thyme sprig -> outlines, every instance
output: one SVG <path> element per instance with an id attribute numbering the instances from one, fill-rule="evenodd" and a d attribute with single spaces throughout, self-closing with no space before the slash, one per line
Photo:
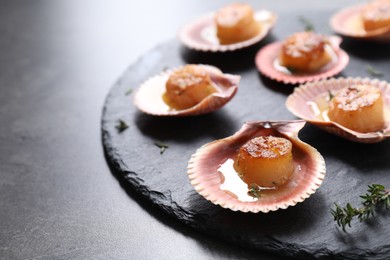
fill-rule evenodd
<path id="1" fill-rule="evenodd" d="M 383 73 L 377 70 L 372 66 L 371 65 L 367 65 L 366 69 L 368 74 L 369 74 L 374 77 L 382 77 L 383 75 Z"/>
<path id="2" fill-rule="evenodd" d="M 331 214 L 333 215 L 334 219 L 344 232 L 346 231 L 346 226 L 351 227 L 351 222 L 356 216 L 360 222 L 361 222 L 367 219 L 371 216 L 374 216 L 374 213 L 377 207 L 381 206 L 385 206 L 386 210 L 390 208 L 390 190 L 379 184 L 368 185 L 368 193 L 359 197 L 363 199 L 361 202 L 363 206 L 359 208 L 355 208 L 348 202 L 344 208 L 335 203 L 335 209 L 331 209 Z"/>
<path id="3" fill-rule="evenodd" d="M 333 93 L 329 90 L 328 91 L 328 98 L 330 102 L 334 97 Z"/>
<path id="4" fill-rule="evenodd" d="M 260 198 L 261 196 L 260 191 L 261 193 L 261 190 L 259 186 L 255 184 L 251 184 L 250 187 L 250 189 L 248 191 L 248 195 L 255 198 Z"/>
<path id="5" fill-rule="evenodd" d="M 295 67 L 289 66 L 287 66 L 286 69 L 291 73 L 296 73 L 298 71 Z"/>
<path id="6" fill-rule="evenodd" d="M 315 28 L 313 23 L 309 20 L 303 16 L 299 16 L 299 21 L 304 27 L 304 31 L 315 31 Z"/>
<path id="7" fill-rule="evenodd" d="M 133 89 L 131 88 L 129 89 L 125 92 L 125 94 L 126 96 L 130 95 L 133 91 Z"/>
<path id="8" fill-rule="evenodd" d="M 165 144 L 164 143 L 159 141 L 155 141 L 154 144 L 158 147 L 160 148 L 160 154 L 163 154 L 168 147 L 169 149 L 169 146 Z"/>
<path id="9" fill-rule="evenodd" d="M 118 122 L 119 123 L 115 126 L 119 133 L 121 133 L 127 129 L 128 128 L 130 127 L 121 119 L 119 119 Z"/>

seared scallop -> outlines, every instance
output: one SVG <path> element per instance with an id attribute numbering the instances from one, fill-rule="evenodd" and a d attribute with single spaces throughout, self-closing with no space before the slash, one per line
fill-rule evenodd
<path id="1" fill-rule="evenodd" d="M 247 40 L 257 35 L 260 31 L 260 24 L 256 21 L 254 16 L 254 12 L 250 5 L 241 3 L 235 3 L 224 7 L 215 13 L 215 22 L 217 30 L 217 36 L 221 44 L 230 44 L 239 42 Z"/>
<path id="2" fill-rule="evenodd" d="M 342 40 L 339 36 L 325 36 L 308 32 L 301 32 L 292 35 L 284 41 L 271 43 L 260 49 L 255 58 L 256 67 L 264 75 L 274 80 L 288 84 L 293 84 L 311 82 L 331 77 L 341 72 L 349 64 L 349 57 L 347 53 L 339 47 Z"/>
<path id="3" fill-rule="evenodd" d="M 378 0 L 368 3 L 367 3 L 366 7 L 365 5 L 362 11 L 362 20 L 364 29 L 367 31 L 375 30 L 383 28 L 390 27 L 390 1 L 388 0 Z"/>
<path id="4" fill-rule="evenodd" d="M 375 79 L 363 78 L 338 78 L 309 83 L 300 86 L 286 99 L 286 107 L 295 115 L 329 132 L 350 140 L 358 142 L 369 143 L 379 142 L 390 137 L 390 84 L 385 81 L 380 81 Z"/>
<path id="5" fill-rule="evenodd" d="M 245 123 L 239 131 L 229 137 L 211 142 L 200 147 L 192 156 L 188 164 L 188 175 L 191 183 L 197 192 L 213 203 L 235 211 L 250 212 L 267 212 L 286 208 L 302 202 L 316 191 L 323 181 L 325 174 L 325 161 L 318 151 L 298 138 L 298 132 L 306 123 L 301 120 L 295 121 L 253 122 Z"/>
<path id="6" fill-rule="evenodd" d="M 163 100 L 171 107 L 178 110 L 187 109 L 196 105 L 208 96 L 216 92 L 217 91 L 212 82 L 210 76 L 207 72 L 206 68 L 201 66 L 195 65 L 187 65 L 182 68 L 175 71 L 170 75 L 166 83 L 166 91 L 163 95 Z"/>
<path id="7" fill-rule="evenodd" d="M 390 0 L 378 0 L 348 7 L 339 11 L 332 16 L 330 23 L 334 31 L 341 35 L 357 39 L 375 41 L 390 42 Z"/>
<path id="8" fill-rule="evenodd" d="M 310 72 L 317 71 L 331 61 L 331 56 L 330 51 L 325 47 L 329 45 L 327 38 L 325 36 L 311 32 L 300 32 L 292 35 L 283 41 L 279 56 L 279 61 L 281 65 L 289 69 L 292 73 L 297 72 Z"/>
<path id="9" fill-rule="evenodd" d="M 210 52 L 223 52 L 234 51 L 254 45 L 264 39 L 275 25 L 277 20 L 277 15 L 271 11 L 265 9 L 253 10 L 250 5 L 237 3 L 225 6 L 216 12 L 204 15 L 187 24 L 180 30 L 179 37 L 182 43 L 189 48 L 197 51 Z"/>
<path id="10" fill-rule="evenodd" d="M 384 111 L 384 104 L 381 90 L 371 85 L 355 85 L 353 86 L 346 87 L 335 93 L 334 96 L 331 100 L 329 106 L 328 116 L 331 121 L 338 123 L 348 128 L 362 133 L 378 131 L 384 128 L 385 124 Z"/>
<path id="11" fill-rule="evenodd" d="M 219 109 L 231 100 L 237 92 L 240 76 L 228 74 L 224 73 L 216 67 L 207 65 L 187 65 L 176 69 L 164 72 L 149 79 L 140 86 L 136 92 L 134 98 L 134 103 L 138 109 L 145 113 L 156 116 L 191 116 L 209 113 Z"/>
<path id="12" fill-rule="evenodd" d="M 250 186 L 254 184 L 260 187 L 276 187 L 285 184 L 289 179 L 293 173 L 294 169 L 292 150 L 292 143 L 287 139 L 282 137 L 268 136 L 261 136 L 249 140 L 240 148 L 236 160 L 235 158 L 234 168 L 243 180 L 246 183 Z"/>

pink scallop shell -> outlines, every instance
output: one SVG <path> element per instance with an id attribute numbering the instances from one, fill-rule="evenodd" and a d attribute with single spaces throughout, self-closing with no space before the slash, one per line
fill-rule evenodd
<path id="1" fill-rule="evenodd" d="M 253 212 L 253 213 L 275 211 L 279 209 L 285 209 L 298 203 L 303 201 L 316 191 L 323 181 L 326 171 L 324 159 L 316 149 L 298 139 L 298 132 L 306 123 L 301 120 L 294 121 L 260 122 L 251 122 L 245 123 L 241 129 L 233 135 L 229 137 L 211 142 L 200 147 L 192 156 L 188 164 L 188 175 L 191 183 L 197 192 L 205 198 L 213 203 L 234 211 Z M 275 135 L 287 138 L 293 143 L 293 157 L 295 162 L 299 169 L 283 187 L 254 201 L 245 201 L 239 200 L 237 196 L 225 190 L 221 189 L 221 185 L 225 180 L 217 169 L 229 158 L 234 157 L 237 153 L 239 148 L 247 141 L 258 136 L 266 136 L 268 135 Z"/>
<path id="2" fill-rule="evenodd" d="M 315 82 L 302 85 L 295 89 L 293 93 L 286 99 L 286 107 L 295 115 L 331 133 L 353 141 L 364 143 L 372 143 L 379 142 L 390 136 L 390 84 L 385 81 L 374 80 L 367 78 L 332 78 L 332 79 Z M 348 86 L 352 86 L 358 84 L 368 84 L 376 87 L 380 89 L 385 102 L 385 119 L 387 123 L 383 130 L 375 132 L 365 133 L 357 132 L 330 121 L 319 115 L 320 111 L 316 109 L 317 105 L 315 105 L 316 100 L 318 101 L 320 96 L 328 95 L 329 91 L 336 91 Z"/>
<path id="3" fill-rule="evenodd" d="M 190 116 L 204 114 L 214 111 L 222 107 L 234 97 L 238 89 L 238 84 L 240 80 L 240 76 L 221 73 L 223 72 L 214 66 L 206 65 L 200 65 L 205 67 L 210 76 L 211 80 L 214 84 L 214 86 L 217 90 L 217 92 L 210 95 L 196 105 L 187 109 L 179 110 L 172 109 L 163 101 L 162 97 L 165 92 L 165 84 L 171 74 L 177 69 L 163 72 L 160 74 L 149 79 L 140 86 L 134 96 L 134 103 L 138 109 L 147 114 L 158 116 Z"/>
<path id="4" fill-rule="evenodd" d="M 216 28 L 214 24 L 214 13 L 209 14 L 198 19 L 188 24 L 182 28 L 179 34 L 179 37 L 182 43 L 189 48 L 197 51 L 212 52 L 224 52 L 238 50 L 255 44 L 261 41 L 275 25 L 277 18 L 276 14 L 264 9 L 255 12 L 255 18 L 262 28 L 258 35 L 245 41 L 232 44 L 228 44 L 224 45 L 220 44 L 216 34 Z"/>
<path id="5" fill-rule="evenodd" d="M 337 33 L 341 35 L 353 38 L 379 41 L 390 42 L 390 26 L 389 26 L 375 30 L 368 31 L 364 30 L 363 25 L 361 21 L 360 14 L 362 9 L 365 5 L 363 4 L 345 8 L 341 10 L 335 14 L 331 17 L 330 24 L 333 30 Z"/>
<path id="6" fill-rule="evenodd" d="M 282 82 L 286 84 L 300 84 L 308 82 L 315 81 L 331 77 L 341 72 L 346 67 L 349 62 L 349 55 L 339 47 L 342 40 L 339 36 L 330 36 L 329 39 L 330 45 L 333 52 L 332 61 L 326 65 L 319 71 L 305 74 L 294 74 L 282 70 L 283 67 L 279 65 L 278 60 L 279 53 L 283 42 L 278 42 L 272 43 L 264 47 L 256 54 L 255 61 L 257 68 L 261 73 L 270 78 L 279 82 Z"/>

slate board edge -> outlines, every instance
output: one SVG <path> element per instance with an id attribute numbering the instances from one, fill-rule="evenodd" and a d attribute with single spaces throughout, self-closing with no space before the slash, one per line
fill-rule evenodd
<path id="1" fill-rule="evenodd" d="M 333 252 L 321 245 L 315 245 L 306 248 L 299 245 L 285 242 L 267 237 L 268 241 L 265 241 L 259 244 L 248 244 L 243 242 L 243 239 L 238 238 L 236 235 L 227 237 L 218 236 L 218 230 L 213 230 L 205 226 L 204 222 L 200 222 L 203 217 L 184 210 L 171 200 L 169 194 L 165 194 L 151 190 L 146 186 L 142 184 L 142 179 L 138 178 L 136 173 L 127 168 L 122 159 L 120 154 L 117 154 L 111 140 L 111 135 L 118 135 L 117 131 L 112 131 L 106 120 L 110 116 L 107 111 L 110 104 L 116 97 L 113 92 L 117 88 L 121 88 L 126 80 L 126 75 L 130 74 L 142 61 L 145 56 L 141 56 L 138 60 L 125 71 L 117 82 L 112 87 L 109 92 L 105 101 L 102 116 L 102 135 L 103 147 L 107 161 L 111 169 L 118 171 L 123 178 L 130 186 L 133 190 L 160 210 L 187 225 L 208 235 L 210 235 L 244 247 L 267 251 L 279 255 L 292 257 L 301 259 L 304 258 L 328 258 L 328 257 L 344 259 L 353 259 L 370 257 L 370 259 L 387 259 L 386 256 L 390 254 L 390 246 L 374 248 L 367 250 L 356 248 L 347 251 Z M 165 47 L 166 43 L 159 45 L 150 51 L 151 53 Z M 186 220 L 180 217 L 184 215 L 189 216 Z M 159 202 L 154 198 L 159 197 Z"/>

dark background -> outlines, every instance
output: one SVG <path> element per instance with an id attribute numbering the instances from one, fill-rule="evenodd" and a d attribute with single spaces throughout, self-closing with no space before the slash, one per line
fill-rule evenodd
<path id="1" fill-rule="evenodd" d="M 182 25 L 200 16 L 226 5 L 230 1 L 94 1 L 90 0 L 78 1 L 0 1 L 0 220 L 0 259 L 156 259 L 265 258 L 270 256 L 260 252 L 250 251 L 204 235 L 180 223 L 156 210 L 134 192 L 122 186 L 108 168 L 101 143 L 100 119 L 105 98 L 110 88 L 128 67 L 155 46 L 174 38 Z M 304 15 L 322 11 L 331 12 L 360 1 L 342 1 L 274 0 L 270 1 L 246 1 L 256 8 L 264 7 L 278 13 L 300 12 Z M 283 20 L 279 20 L 276 27 L 283 26 Z"/>

